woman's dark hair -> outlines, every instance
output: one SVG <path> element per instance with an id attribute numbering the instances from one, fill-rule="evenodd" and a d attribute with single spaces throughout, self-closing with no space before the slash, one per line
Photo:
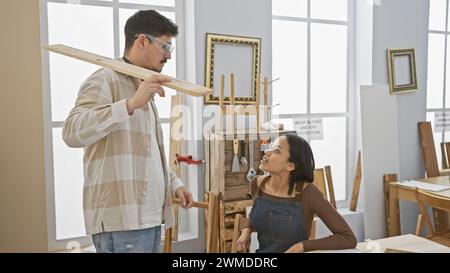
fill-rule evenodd
<path id="1" fill-rule="evenodd" d="M 136 34 L 149 34 L 153 36 L 158 37 L 164 35 L 170 35 L 174 37 L 178 36 L 178 26 L 169 19 L 154 10 L 140 10 L 133 15 L 127 20 L 124 31 L 125 35 L 125 50 L 128 51 L 132 46 L 134 42 Z"/>
<path id="2" fill-rule="evenodd" d="M 295 165 L 295 169 L 290 174 L 290 179 L 289 183 L 288 194 L 291 195 L 294 189 L 294 187 L 297 183 L 306 182 L 312 183 L 314 180 L 314 175 L 315 163 L 312 151 L 310 146 L 306 140 L 299 136 L 293 133 L 289 133 L 284 135 L 288 141 L 289 147 L 289 161 Z"/>

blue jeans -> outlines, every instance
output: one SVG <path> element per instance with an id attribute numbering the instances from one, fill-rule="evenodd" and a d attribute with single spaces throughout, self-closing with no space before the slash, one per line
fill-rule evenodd
<path id="1" fill-rule="evenodd" d="M 103 232 L 92 235 L 93 242 L 96 249 L 97 253 L 155 253 L 160 252 L 161 234 L 161 226 L 157 226 L 152 228 L 126 231 Z"/>

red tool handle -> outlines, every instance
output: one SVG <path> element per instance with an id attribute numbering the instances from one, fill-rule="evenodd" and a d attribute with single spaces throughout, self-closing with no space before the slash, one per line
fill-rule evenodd
<path id="1" fill-rule="evenodd" d="M 199 165 L 205 162 L 204 160 L 196 160 L 192 159 L 192 155 L 185 156 L 181 156 L 177 154 L 176 155 L 176 162 L 184 162 L 190 165 L 192 164 L 195 165 Z"/>

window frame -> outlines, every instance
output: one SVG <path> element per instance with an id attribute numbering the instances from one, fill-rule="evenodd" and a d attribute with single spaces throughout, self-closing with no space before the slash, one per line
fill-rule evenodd
<path id="1" fill-rule="evenodd" d="M 356 112 L 356 108 L 355 81 L 354 73 L 355 59 L 354 48 L 355 50 L 355 30 L 354 26 L 355 18 L 355 0 L 348 0 L 347 7 L 347 21 L 323 19 L 317 19 L 311 18 L 311 0 L 307 0 L 307 12 L 306 17 L 296 17 L 290 16 L 272 15 L 272 20 L 278 20 L 296 22 L 303 22 L 307 24 L 307 90 L 306 94 L 307 100 L 307 113 L 295 113 L 274 115 L 273 118 L 278 119 L 311 118 L 319 118 L 342 117 L 346 119 L 346 129 L 345 184 L 345 199 L 337 201 L 337 208 L 345 208 L 349 206 L 353 184 L 353 177 L 356 169 L 357 149 L 355 143 L 356 135 L 355 137 L 356 129 L 354 124 Z M 346 112 L 320 113 L 311 113 L 311 23 L 338 25 L 342 25 L 347 26 L 347 64 L 346 87 Z M 273 78 L 277 78 L 282 75 L 273 75 Z M 270 104 L 272 104 L 273 98 L 270 98 Z M 334 178 L 334 184 L 337 182 Z M 352 162 L 356 164 L 349 164 Z"/>
<path id="2" fill-rule="evenodd" d="M 56 234 L 55 193 L 53 156 L 53 128 L 62 128 L 64 121 L 53 121 L 52 117 L 51 100 L 50 75 L 49 53 L 42 49 L 41 56 L 43 103 L 44 135 L 45 163 L 46 198 L 47 214 L 47 238 L 49 251 L 54 251 L 63 249 L 84 247 L 92 244 L 91 236 L 87 235 L 83 236 L 58 240 Z M 172 7 L 142 4 L 124 3 L 117 0 L 108 1 L 92 0 L 78 0 L 80 5 L 103 7 L 109 7 L 113 9 L 113 24 L 114 56 L 122 56 L 122 52 L 120 52 L 120 37 L 123 31 L 119 29 L 119 9 L 153 9 L 163 12 L 171 12 L 175 13 L 176 22 L 179 27 L 179 35 L 177 36 L 176 59 L 176 66 L 177 78 L 182 79 L 186 78 L 186 60 L 184 27 L 185 15 L 185 6 L 183 0 L 175 0 L 175 6 Z M 48 23 L 47 3 L 52 3 L 71 4 L 66 0 L 40 0 L 40 15 L 41 45 L 47 45 L 49 40 Z M 186 230 L 180 234 L 179 241 L 190 239 L 199 238 L 198 229 L 189 224 L 197 222 L 198 214 L 192 212 L 188 212 L 186 222 L 187 223 Z M 195 194 L 197 189 L 191 181 L 196 181 L 196 174 L 189 173 L 180 177 Z M 166 124 L 170 124 L 170 117 L 159 118 L 162 125 Z"/>
<path id="3" fill-rule="evenodd" d="M 436 30 L 428 29 L 428 42 L 431 34 L 444 35 L 444 54 L 443 67 L 444 65 L 443 74 L 443 82 L 442 97 L 443 99 L 441 108 L 428 108 L 428 105 L 426 103 L 426 114 L 431 113 L 434 115 L 439 112 L 450 112 L 450 106 L 446 107 L 446 101 L 447 79 L 447 69 L 448 47 L 448 38 L 450 35 L 450 30 L 448 25 L 449 23 L 449 8 L 450 0 L 446 0 L 445 25 L 445 30 Z M 445 142 L 445 136 L 446 132 L 450 132 L 450 131 L 442 130 L 444 131 L 438 133 L 434 132 L 432 137 L 435 138 L 436 134 L 440 134 L 441 142 Z M 442 165 L 441 158 L 438 154 L 437 156 L 438 164 Z M 435 145 L 436 149 L 440 151 L 442 147 L 438 144 L 439 145 Z M 431 4 L 429 0 L 429 14 L 431 11 L 430 6 Z M 434 119 L 431 123 L 434 124 Z M 427 101 L 428 99 L 428 92 L 427 94 Z"/>

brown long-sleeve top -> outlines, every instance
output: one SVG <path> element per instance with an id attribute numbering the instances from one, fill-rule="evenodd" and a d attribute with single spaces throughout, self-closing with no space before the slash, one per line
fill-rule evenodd
<path id="1" fill-rule="evenodd" d="M 303 246 L 305 252 L 317 250 L 331 250 L 355 248 L 357 243 L 355 235 L 342 216 L 331 205 L 324 197 L 321 191 L 315 185 L 309 184 L 304 188 L 301 182 L 296 189 L 299 194 L 295 197 L 289 198 L 275 196 L 267 194 L 261 190 L 262 184 L 271 176 L 256 176 L 251 183 L 251 194 L 254 201 L 258 196 L 279 200 L 295 202 L 303 202 L 303 211 L 305 227 L 305 237 L 309 239 L 312 222 L 315 215 L 319 217 L 333 234 L 327 237 L 311 240 L 306 240 L 302 242 Z M 250 219 L 245 218 L 239 229 L 251 227 Z"/>

